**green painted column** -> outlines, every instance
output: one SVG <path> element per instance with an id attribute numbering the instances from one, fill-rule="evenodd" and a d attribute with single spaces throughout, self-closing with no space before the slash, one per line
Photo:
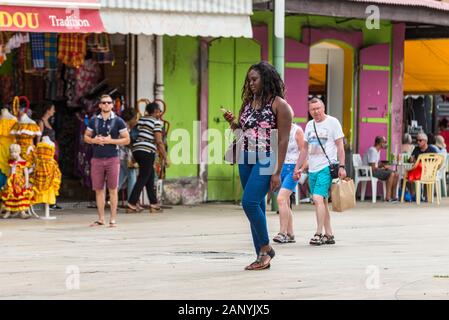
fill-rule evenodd
<path id="1" fill-rule="evenodd" d="M 274 27 L 273 42 L 273 56 L 274 66 L 281 76 L 284 80 L 285 47 L 285 0 L 274 0 L 274 12 L 273 17 L 274 21 L 273 23 Z M 278 204 L 276 200 L 277 194 L 274 194 L 271 200 L 271 211 L 278 211 Z"/>
<path id="2" fill-rule="evenodd" d="M 273 32 L 274 30 L 273 39 L 273 56 L 274 66 L 280 74 L 283 80 L 284 78 L 284 65 L 285 57 L 284 59 L 285 51 L 285 4 L 285 0 L 274 0 L 274 13 L 273 17 L 274 21 L 273 26 L 274 24 Z"/>

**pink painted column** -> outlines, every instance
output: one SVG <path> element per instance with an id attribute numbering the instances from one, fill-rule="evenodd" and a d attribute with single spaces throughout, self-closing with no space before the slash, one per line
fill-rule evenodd
<path id="1" fill-rule="evenodd" d="M 402 141 L 402 134 L 403 130 L 402 126 L 403 122 L 403 90 L 404 68 L 404 52 L 405 30 L 405 23 L 398 23 L 393 25 L 393 36 L 392 59 L 392 95 L 391 118 L 391 153 L 400 152 Z"/>

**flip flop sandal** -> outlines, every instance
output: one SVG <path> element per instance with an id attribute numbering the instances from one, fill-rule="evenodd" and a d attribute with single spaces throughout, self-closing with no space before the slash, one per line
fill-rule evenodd
<path id="1" fill-rule="evenodd" d="M 117 223 L 115 221 L 111 221 L 109 224 L 109 226 L 110 228 L 117 227 Z"/>
<path id="2" fill-rule="evenodd" d="M 253 268 L 255 264 L 260 263 L 258 262 L 260 261 L 256 260 L 249 265 L 245 267 L 245 270 L 252 270 L 252 268 Z"/>
<path id="3" fill-rule="evenodd" d="M 104 225 L 105 224 L 99 221 L 96 221 L 94 222 L 89 226 L 91 227 L 95 227 Z"/>
<path id="4" fill-rule="evenodd" d="M 269 269 L 271 266 L 271 261 L 275 256 L 275 252 L 273 248 L 271 248 L 270 251 L 269 251 L 265 253 L 260 253 L 256 261 L 249 266 L 248 266 L 246 270 L 260 270 Z M 268 256 L 271 258 L 270 259 L 267 264 L 262 264 L 262 257 L 265 257 L 263 256 Z"/>

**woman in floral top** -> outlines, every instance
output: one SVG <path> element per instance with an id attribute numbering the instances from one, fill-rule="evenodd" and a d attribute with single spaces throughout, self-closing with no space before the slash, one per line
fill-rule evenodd
<path id="1" fill-rule="evenodd" d="M 229 122 L 232 129 L 241 131 L 243 135 L 243 142 L 240 147 L 239 172 L 241 182 L 243 189 L 242 206 L 249 221 L 257 257 L 255 261 L 246 267 L 245 270 L 258 270 L 270 268 L 270 263 L 275 253 L 269 242 L 265 209 L 265 196 L 269 190 L 277 190 L 280 185 L 280 175 L 286 154 L 293 114 L 292 109 L 284 99 L 284 84 L 280 76 L 273 66 L 266 62 L 261 62 L 249 68 L 242 91 L 242 106 L 240 110 L 238 119 L 229 111 L 224 114 L 225 119 Z"/>

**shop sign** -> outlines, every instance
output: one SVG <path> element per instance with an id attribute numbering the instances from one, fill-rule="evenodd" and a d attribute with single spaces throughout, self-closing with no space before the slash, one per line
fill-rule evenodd
<path id="1" fill-rule="evenodd" d="M 69 8 L 26 7 L 24 6 L 0 6 L 0 31 L 45 32 L 81 33 L 84 32 L 103 32 L 104 28 L 100 17 L 99 10 L 95 9 L 80 9 L 75 7 Z"/>

